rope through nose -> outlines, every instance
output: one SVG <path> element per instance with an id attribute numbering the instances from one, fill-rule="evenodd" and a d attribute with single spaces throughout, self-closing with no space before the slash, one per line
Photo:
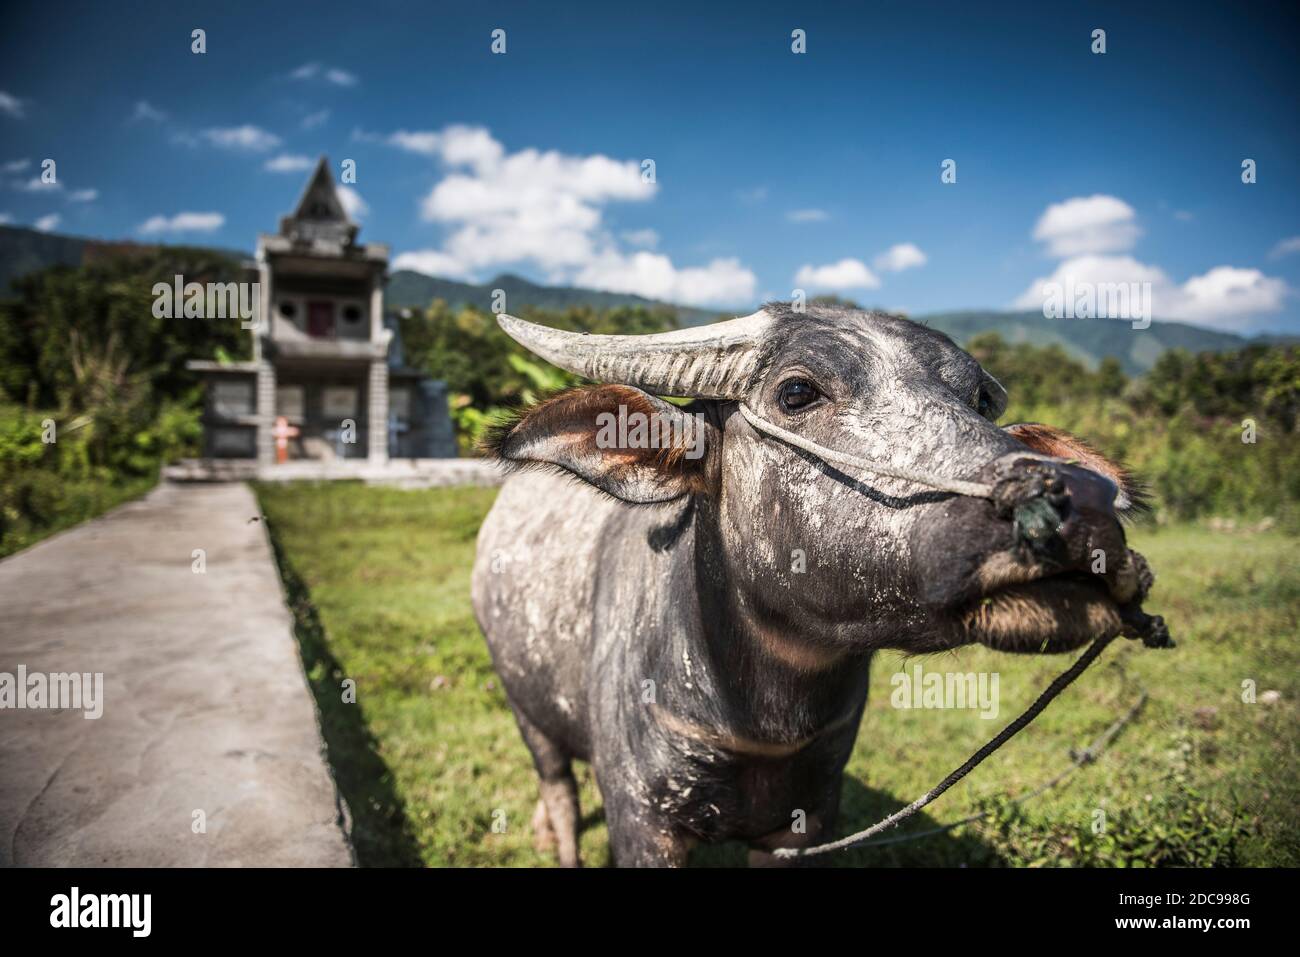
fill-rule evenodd
<path id="1" fill-rule="evenodd" d="M 943 491 L 965 496 L 993 499 L 993 487 L 987 484 L 946 478 L 924 474 L 918 471 L 890 466 L 846 453 L 835 451 L 780 427 L 764 419 L 743 403 L 739 403 L 738 408 L 748 423 L 757 430 L 830 463 L 866 470 L 876 474 L 895 478 Z"/>

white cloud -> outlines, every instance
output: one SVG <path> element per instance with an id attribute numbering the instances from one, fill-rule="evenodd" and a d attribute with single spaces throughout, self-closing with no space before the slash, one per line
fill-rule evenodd
<path id="1" fill-rule="evenodd" d="M 1283 280 L 1267 276 L 1255 269 L 1226 266 L 1216 266 L 1179 284 L 1158 267 L 1142 263 L 1130 256 L 1085 255 L 1071 258 L 1060 263 L 1051 275 L 1036 280 L 1012 305 L 1019 308 L 1040 310 L 1053 287 L 1066 290 L 1120 283 L 1150 283 L 1151 316 L 1158 319 L 1181 320 L 1206 326 L 1234 331 L 1249 330 L 1256 315 L 1279 311 L 1290 291 Z"/>
<path id="2" fill-rule="evenodd" d="M 139 232 L 146 234 L 190 232 L 213 232 L 224 226 L 225 218 L 222 214 L 214 212 L 181 212 L 169 218 L 162 215 L 153 216 L 140 225 Z"/>
<path id="3" fill-rule="evenodd" d="M 735 194 L 738 201 L 746 205 L 755 205 L 763 202 L 768 198 L 769 190 L 767 186 L 759 186 L 754 188 L 737 190 Z"/>
<path id="4" fill-rule="evenodd" d="M 901 243 L 893 246 L 875 258 L 872 263 L 876 270 L 886 272 L 898 272 L 911 268 L 923 266 L 927 262 L 927 258 L 923 251 L 911 243 Z"/>
<path id="5" fill-rule="evenodd" d="M 61 216 L 57 213 L 51 213 L 36 220 L 34 224 L 35 229 L 42 232 L 50 232 L 57 228 L 61 220 Z"/>
<path id="6" fill-rule="evenodd" d="M 146 101 L 141 100 L 136 102 L 130 121 L 135 122 L 147 121 L 156 123 L 165 121 L 168 115 L 163 111 L 156 108 Z"/>
<path id="7" fill-rule="evenodd" d="M 629 245 L 640 248 L 651 249 L 657 247 L 660 237 L 654 229 L 647 228 L 643 229 L 626 231 L 620 234 L 622 239 Z"/>
<path id="8" fill-rule="evenodd" d="M 794 280 L 797 287 L 821 291 L 835 291 L 851 289 L 874 289 L 880 287 L 880 281 L 865 264 L 859 260 L 851 258 L 845 258 L 837 262 L 821 266 L 805 265 L 798 270 Z"/>
<path id="9" fill-rule="evenodd" d="M 528 149 L 506 156 L 497 154 L 490 146 L 463 135 L 447 139 L 442 146 L 444 161 L 453 166 L 469 166 L 469 170 L 453 172 L 436 184 L 421 204 L 421 215 L 428 221 L 452 224 L 455 228 L 447 249 L 473 266 L 532 259 L 548 270 L 580 266 L 592 260 L 599 245 L 600 207 L 611 201 L 646 201 L 655 194 L 656 186 L 641 179 L 639 163 L 634 160 L 620 161 L 601 155 L 577 156 Z"/>
<path id="10" fill-rule="evenodd" d="M 753 299 L 757 283 L 756 275 L 734 258 L 716 259 L 701 267 L 677 268 L 666 255 L 644 251 L 627 254 L 607 249 L 572 278 L 577 285 L 636 294 L 649 298 L 691 305 L 734 305 L 748 303 Z"/>
<path id="11" fill-rule="evenodd" d="M 1269 255 L 1269 259 L 1277 259 L 1295 253 L 1300 252 L 1300 236 L 1296 236 L 1281 240 L 1274 246 Z"/>
<path id="12" fill-rule="evenodd" d="M 324 124 L 329 118 L 330 112 L 327 108 L 304 116 L 300 123 L 302 130 L 309 130 Z"/>
<path id="13" fill-rule="evenodd" d="M 4 213 L 0 212 L 0 225 L 4 225 L 12 223 L 13 219 L 12 215 L 8 213 Z"/>
<path id="14" fill-rule="evenodd" d="M 476 172 L 486 171 L 496 166 L 504 155 L 504 146 L 494 139 L 486 128 L 457 125 L 450 125 L 441 131 L 415 131 L 399 130 L 385 138 L 381 138 L 385 143 L 406 151 L 441 160 L 449 166 L 468 166 Z M 374 139 L 373 135 L 353 134 L 362 139 Z"/>
<path id="15" fill-rule="evenodd" d="M 413 131 L 399 130 L 385 137 L 380 134 L 354 130 L 353 135 L 354 140 L 369 142 L 381 142 L 404 150 L 433 158 L 439 155 L 441 134 L 430 131 Z"/>
<path id="16" fill-rule="evenodd" d="M 24 118 L 25 112 L 24 101 L 4 91 L 0 91 L 0 113 L 16 118 Z"/>
<path id="17" fill-rule="evenodd" d="M 292 154 L 280 154 L 265 162 L 263 168 L 268 171 L 279 173 L 290 173 L 306 171 L 312 168 L 314 162 L 307 156 Z"/>
<path id="18" fill-rule="evenodd" d="M 24 182 L 18 182 L 14 183 L 14 187 L 20 191 L 36 193 L 41 192 L 55 192 L 62 189 L 62 185 L 56 181 L 46 181 L 40 176 L 36 176 Z"/>
<path id="19" fill-rule="evenodd" d="M 74 191 L 68 196 L 68 200 L 72 202 L 92 202 L 98 198 L 98 191 L 92 188 L 88 188 Z"/>
<path id="20" fill-rule="evenodd" d="M 799 209 L 790 211 L 786 214 L 786 218 L 791 222 L 797 223 L 818 222 L 826 221 L 830 218 L 828 213 L 824 210 L 813 208 L 807 209 Z"/>
<path id="21" fill-rule="evenodd" d="M 464 263 L 449 254 L 436 250 L 419 250 L 401 253 L 392 260 L 393 270 L 410 270 L 432 276 L 456 279 L 473 279 L 472 273 Z"/>
<path id="22" fill-rule="evenodd" d="M 1037 279 L 1013 302 L 1014 307 L 1038 310 L 1054 297 L 1087 295 L 1090 289 L 1100 303 L 1109 302 L 1103 291 L 1123 286 L 1149 291 L 1150 318 L 1184 321 L 1232 331 L 1249 331 L 1259 315 L 1278 311 L 1291 291 L 1284 280 L 1266 275 L 1258 269 L 1220 265 L 1178 283 L 1157 266 L 1146 264 L 1129 255 L 1113 255 L 1131 248 L 1140 234 L 1132 206 L 1115 197 L 1097 193 L 1090 197 L 1076 197 L 1047 207 L 1034 228 L 1034 238 L 1046 243 L 1050 254 L 1062 259 L 1051 275 Z M 1274 258 L 1289 249 L 1300 251 L 1300 236 L 1280 243 L 1273 250 Z"/>
<path id="23" fill-rule="evenodd" d="M 7 162 L 0 166 L 0 172 L 8 174 L 14 174 L 19 173 L 26 169 L 30 164 L 30 160 L 25 158 Z"/>
<path id="24" fill-rule="evenodd" d="M 1199 276 L 1195 276 L 1184 282 L 1180 288 L 1184 301 L 1176 310 L 1190 321 L 1213 325 L 1225 324 L 1231 327 L 1257 314 L 1275 312 L 1281 308 L 1289 290 L 1284 280 L 1267 276 L 1257 269 L 1217 266 Z"/>
<path id="25" fill-rule="evenodd" d="M 341 202 L 347 215 L 355 222 L 359 221 L 368 215 L 370 210 L 368 205 L 356 190 L 346 185 L 340 185 L 336 187 Z"/>
<path id="26" fill-rule="evenodd" d="M 400 130 L 387 136 L 356 131 L 353 139 L 382 143 L 438 161 L 447 171 L 420 203 L 421 218 L 444 226 L 448 231 L 441 248 L 411 251 L 396 258 L 394 266 L 459 278 L 472 278 L 485 269 L 530 262 L 541 270 L 548 281 L 572 283 L 688 304 L 744 304 L 752 300 L 757 278 L 735 259 L 716 259 L 702 266 L 678 267 L 666 254 L 623 250 L 603 222 L 603 207 L 612 202 L 646 202 L 656 194 L 657 184 L 643 180 L 639 160 L 618 160 L 601 154 L 574 155 L 528 148 L 511 153 L 484 128 L 455 125 L 436 131 Z M 653 231 L 641 230 L 621 238 L 630 245 L 647 245 L 659 238 Z"/>
<path id="27" fill-rule="evenodd" d="M 1131 249 L 1140 232 L 1136 224 L 1134 209 L 1122 200 L 1112 196 L 1097 194 L 1089 197 L 1076 197 L 1049 206 L 1037 222 L 1033 235 L 1036 240 L 1046 243 L 1050 254 L 1057 257 L 1064 257 L 1125 251 Z"/>
<path id="28" fill-rule="evenodd" d="M 279 137 L 254 125 L 246 124 L 238 127 L 208 129 L 201 132 L 201 137 L 217 148 L 249 152 L 265 152 L 278 147 L 281 141 Z"/>
<path id="29" fill-rule="evenodd" d="M 319 62 L 311 62 L 302 65 L 289 74 L 292 79 L 303 81 L 310 81 L 318 78 L 334 85 L 348 87 L 355 85 L 358 81 L 355 75 L 343 69 L 323 67 Z"/>

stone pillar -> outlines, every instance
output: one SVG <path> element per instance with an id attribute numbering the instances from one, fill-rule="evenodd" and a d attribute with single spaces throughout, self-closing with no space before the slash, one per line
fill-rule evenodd
<path id="1" fill-rule="evenodd" d="M 383 306 L 385 277 L 381 270 L 372 277 L 372 283 L 370 307 L 370 337 L 372 343 L 382 340 L 385 329 L 384 322 Z"/>
<path id="2" fill-rule="evenodd" d="M 368 393 L 368 459 L 371 464 L 385 464 L 388 460 L 388 408 L 389 372 L 386 357 L 370 362 Z"/>
<path id="3" fill-rule="evenodd" d="M 251 332 L 253 339 L 253 358 L 257 365 L 255 391 L 256 435 L 255 443 L 258 466 L 270 466 L 276 462 L 275 439 L 271 433 L 275 422 L 276 375 L 275 368 L 265 356 L 263 339 L 270 335 L 272 316 L 271 304 L 273 275 L 270 264 L 259 249 L 257 268 L 259 286 L 258 309 L 258 325 Z"/>
<path id="4" fill-rule="evenodd" d="M 275 422 L 276 374 L 274 366 L 268 361 L 264 360 L 258 363 L 256 390 L 257 432 L 256 446 L 259 466 L 269 466 L 275 464 L 276 460 L 275 440 L 272 431 Z"/>
<path id="5" fill-rule="evenodd" d="M 262 352 L 262 337 L 271 337 L 272 331 L 271 324 L 274 320 L 271 304 L 272 300 L 272 286 L 273 278 L 270 264 L 263 260 L 258 263 L 258 276 L 259 288 L 257 326 L 253 329 L 254 343 L 254 359 L 260 359 Z"/>

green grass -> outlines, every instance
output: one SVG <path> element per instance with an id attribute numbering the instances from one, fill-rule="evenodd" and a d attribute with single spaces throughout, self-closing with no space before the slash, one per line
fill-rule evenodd
<path id="1" fill-rule="evenodd" d="M 1296 760 L 1300 595 L 1296 539 L 1280 533 L 1224 534 L 1188 525 L 1134 531 L 1133 543 L 1149 557 L 1159 579 L 1148 609 L 1165 615 L 1180 647 L 1157 652 L 1120 640 L 1029 728 L 905 828 L 916 831 L 987 809 L 989 817 L 941 836 L 839 856 L 838 864 L 986 866 L 1300 865 L 1300 774 Z M 554 863 L 533 850 L 528 823 L 537 797 L 535 777 L 469 607 L 468 588 L 476 531 L 496 493 L 483 489 L 403 491 L 336 483 L 257 487 L 289 585 L 310 680 L 322 709 L 330 758 L 354 817 L 354 838 L 362 864 L 532 866 Z M 1074 656 L 1028 657 L 970 648 L 911 661 L 887 652 L 874 661 L 870 703 L 850 764 L 843 796 L 841 834 L 860 829 L 923 793 L 1036 697 Z M 997 671 L 1001 696 L 998 718 L 984 721 L 974 711 L 894 709 L 889 676 L 919 662 L 929 671 Z M 1019 806 L 1006 801 L 1054 775 L 1134 701 L 1141 687 L 1150 693 L 1149 703 L 1097 763 L 1082 768 L 1058 788 Z M 609 863 L 606 833 L 589 767 L 578 766 L 584 817 L 581 850 L 588 866 Z M 744 848 L 728 845 L 695 851 L 695 864 L 741 864 Z M 1281 694 L 1276 703 L 1243 703 L 1246 680 Z M 356 680 L 357 703 L 342 703 L 342 681 Z"/>

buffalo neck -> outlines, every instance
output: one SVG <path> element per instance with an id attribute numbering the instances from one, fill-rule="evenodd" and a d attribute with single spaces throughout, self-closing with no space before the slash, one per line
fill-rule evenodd
<path id="1" fill-rule="evenodd" d="M 761 596 L 744 592 L 732 570 L 733 561 L 724 548 L 717 508 L 701 497 L 692 504 L 692 535 L 684 536 L 679 561 L 688 573 L 691 593 L 698 596 L 683 634 L 701 668 L 707 670 L 720 701 L 717 717 L 740 733 L 762 740 L 781 741 L 809 738 L 855 714 L 865 701 L 870 654 L 815 643 L 800 629 L 797 614 L 776 606 L 782 595 Z"/>

